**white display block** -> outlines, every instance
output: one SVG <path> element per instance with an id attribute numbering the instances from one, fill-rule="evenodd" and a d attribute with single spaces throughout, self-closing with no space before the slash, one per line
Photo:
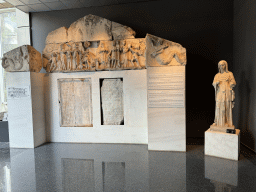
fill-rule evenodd
<path id="1" fill-rule="evenodd" d="M 208 155 L 217 157 L 226 158 L 224 159 L 238 160 L 239 156 L 240 148 L 240 130 L 238 129 L 236 129 L 236 133 L 234 134 L 227 133 L 214 131 L 210 131 L 210 129 L 208 129 L 205 133 L 205 155 Z"/>
<path id="2" fill-rule="evenodd" d="M 147 115 L 147 87 L 146 70 L 125 70 L 123 71 L 109 71 L 87 72 L 61 73 L 50 73 L 46 75 L 44 81 L 45 87 L 46 127 L 47 141 L 52 142 L 62 142 L 85 143 L 127 143 L 148 144 Z M 58 79 L 64 79 L 66 78 L 90 78 L 92 83 L 91 87 L 92 95 L 92 117 L 93 115 L 92 127 L 60 127 L 60 117 L 58 95 Z M 107 78 L 123 78 L 123 91 L 124 125 L 102 125 L 101 120 L 101 106 L 100 79 L 104 79 Z"/>
<path id="3" fill-rule="evenodd" d="M 234 161 L 225 159 L 208 156 L 205 156 L 205 178 L 215 181 L 227 184 L 234 186 L 237 186 L 238 184 L 238 161 Z"/>
<path id="4" fill-rule="evenodd" d="M 148 67 L 147 71 L 148 79 L 148 84 L 147 88 L 148 92 L 148 150 L 171 151 L 186 151 L 186 126 L 185 103 L 185 66 L 172 66 L 170 67 Z"/>
<path id="5" fill-rule="evenodd" d="M 39 146 L 45 142 L 45 123 L 43 89 L 43 78 L 44 74 L 31 72 L 7 72 L 7 91 L 8 113 L 9 136 L 10 148 L 33 148 Z"/>

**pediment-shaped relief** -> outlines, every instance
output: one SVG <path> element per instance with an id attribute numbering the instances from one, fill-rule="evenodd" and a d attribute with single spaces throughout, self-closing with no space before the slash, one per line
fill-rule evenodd
<path id="1" fill-rule="evenodd" d="M 49 33 L 45 41 L 46 45 L 43 51 L 42 57 L 43 65 L 47 72 L 66 72 L 89 71 L 114 70 L 140 69 L 144 69 L 148 67 L 155 67 L 181 65 L 186 65 L 186 49 L 177 43 L 170 41 L 148 34 L 147 34 L 146 38 L 135 38 L 135 32 L 131 28 L 94 15 L 87 15 L 71 24 L 69 28 L 63 27 L 57 29 Z M 40 64 L 36 68 L 32 67 L 37 65 L 31 63 L 36 59 L 29 61 L 31 64 L 26 64 L 26 58 L 21 62 L 18 56 L 13 56 L 13 59 L 5 59 L 3 63 L 3 67 L 10 71 L 40 71 L 41 62 L 37 62 Z M 25 50 L 35 50 L 30 53 L 37 51 L 32 47 L 28 46 L 7 52 L 5 55 L 18 55 L 16 52 L 27 55 Z M 37 59 L 39 58 L 37 53 Z"/>
<path id="2" fill-rule="evenodd" d="M 149 34 L 147 34 L 146 39 L 146 45 L 147 49 L 146 54 L 147 61 L 146 59 L 147 66 L 154 67 L 160 67 L 173 66 L 186 65 L 186 49 L 179 44 L 174 42 L 163 39 Z"/>

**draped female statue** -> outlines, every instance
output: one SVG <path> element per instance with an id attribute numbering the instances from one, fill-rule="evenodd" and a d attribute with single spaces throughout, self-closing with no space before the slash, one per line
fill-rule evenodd
<path id="1" fill-rule="evenodd" d="M 232 72 L 228 71 L 228 65 L 226 61 L 223 60 L 218 63 L 218 67 L 219 71 L 215 76 L 214 78 L 213 85 L 215 89 L 215 95 L 216 105 L 215 114 L 215 118 L 214 122 L 212 126 L 217 127 L 221 127 L 234 128 L 233 124 L 232 113 L 232 109 L 234 106 L 234 99 L 235 97 L 233 88 L 235 87 L 236 83 Z"/>

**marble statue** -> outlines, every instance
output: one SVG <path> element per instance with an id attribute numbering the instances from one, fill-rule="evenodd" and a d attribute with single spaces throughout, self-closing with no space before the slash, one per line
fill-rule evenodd
<path id="1" fill-rule="evenodd" d="M 235 129 L 233 124 L 232 113 L 232 109 L 234 106 L 234 101 L 235 95 L 234 90 L 233 90 L 236 84 L 234 77 L 232 72 L 228 71 L 228 65 L 226 61 L 222 60 L 218 63 L 218 66 L 219 72 L 215 75 L 214 79 L 213 84 L 215 91 L 216 108 L 215 111 L 215 118 L 214 122 L 211 127 L 211 130 L 221 131 L 226 132 L 226 129 Z"/>
<path id="2" fill-rule="evenodd" d="M 40 71 L 42 67 L 42 63 L 41 54 L 35 49 L 32 46 L 28 45 L 23 45 L 4 54 L 2 60 L 2 67 L 8 72 L 19 72 L 23 71 L 25 72 L 29 71 L 34 72 L 40 72 Z"/>

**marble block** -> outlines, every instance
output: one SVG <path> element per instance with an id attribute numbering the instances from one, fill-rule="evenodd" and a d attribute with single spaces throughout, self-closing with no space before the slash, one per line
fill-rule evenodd
<path id="1" fill-rule="evenodd" d="M 225 133 L 223 132 L 211 131 L 209 128 L 205 133 L 205 155 L 213 156 L 222 158 L 234 160 L 238 160 L 239 156 L 240 146 L 240 130 L 238 129 L 236 129 L 236 134 Z"/>
<path id="2" fill-rule="evenodd" d="M 172 66 L 170 67 L 148 67 L 147 72 L 147 86 L 148 96 L 147 100 L 148 104 L 148 150 L 171 151 L 186 151 L 186 131 L 185 98 L 185 66 Z"/>
<path id="3" fill-rule="evenodd" d="M 2 67 L 8 72 L 18 72 L 22 71 L 27 72 L 29 71 L 34 72 L 40 72 L 40 71 L 42 67 L 42 63 L 41 54 L 35 49 L 32 46 L 28 45 L 23 45 L 4 54 L 2 60 Z"/>
<path id="4" fill-rule="evenodd" d="M 9 136 L 10 148 L 34 148 L 44 143 L 45 141 L 45 122 L 43 90 L 43 73 L 19 72 L 14 73 L 7 73 L 7 91 L 8 113 Z"/>

